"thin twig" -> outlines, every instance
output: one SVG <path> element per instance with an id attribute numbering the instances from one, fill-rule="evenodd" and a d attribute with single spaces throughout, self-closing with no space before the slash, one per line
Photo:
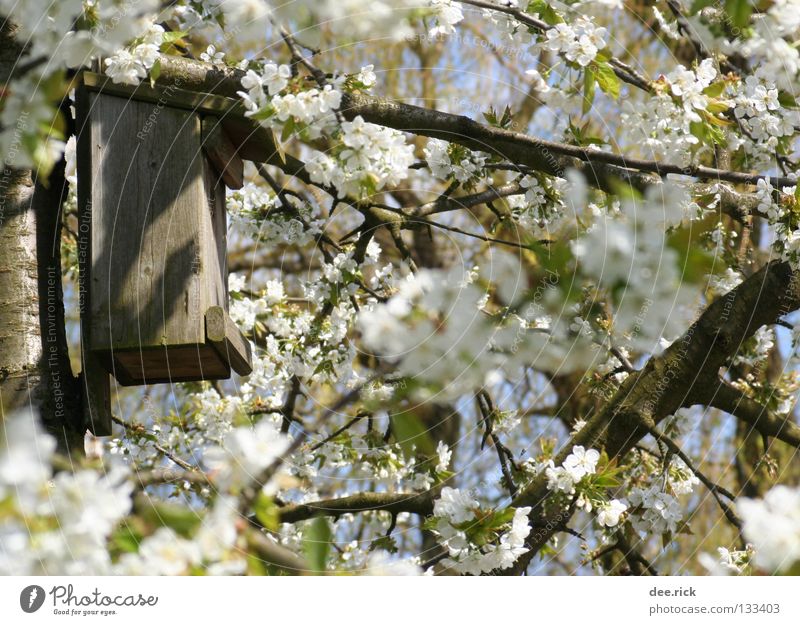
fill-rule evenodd
<path id="1" fill-rule="evenodd" d="M 200 471 L 197 467 L 186 461 L 180 458 L 159 444 L 154 442 L 153 445 L 156 450 L 178 466 L 187 471 Z M 128 431 L 135 434 L 149 434 L 155 436 L 154 432 L 150 432 L 143 426 L 130 424 L 115 415 L 111 415 L 112 421 L 120 425 Z"/>
<path id="2" fill-rule="evenodd" d="M 678 456 L 712 494 L 725 515 L 726 519 L 736 527 L 741 532 L 743 528 L 743 524 L 741 520 L 727 503 L 722 500 L 721 495 L 731 501 L 735 501 L 735 496 L 729 491 L 723 487 L 713 482 L 698 469 L 693 464 L 691 460 L 671 438 L 657 430 L 656 428 L 648 425 L 647 428 L 652 436 L 665 445 L 671 453 Z"/>

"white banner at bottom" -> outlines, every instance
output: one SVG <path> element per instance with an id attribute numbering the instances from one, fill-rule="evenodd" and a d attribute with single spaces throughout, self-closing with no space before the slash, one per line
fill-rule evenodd
<path id="1" fill-rule="evenodd" d="M 567 622 L 581 621 L 627 623 L 637 622 L 674 623 L 679 617 L 682 623 L 750 623 L 757 624 L 800 623 L 800 595 L 797 577 L 646 577 L 638 578 L 584 577 L 458 578 L 358 577 L 175 578 L 153 577 L 0 577 L 0 624 L 101 622 L 115 625 L 153 623 L 221 623 L 231 625 L 255 622 L 307 623 L 322 622 L 333 625 L 433 623 L 437 622 L 496 623 L 508 618 L 538 624 L 552 618 Z"/>

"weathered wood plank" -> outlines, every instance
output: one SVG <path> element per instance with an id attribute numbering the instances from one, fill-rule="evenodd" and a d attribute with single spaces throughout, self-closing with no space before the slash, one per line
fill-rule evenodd
<path id="1" fill-rule="evenodd" d="M 124 385 L 228 378 L 232 367 L 244 374 L 251 372 L 249 344 L 228 319 L 227 264 L 227 231 L 224 183 L 208 155 L 213 153 L 219 165 L 229 164 L 229 177 L 244 165 L 221 128 L 207 125 L 204 133 L 199 115 L 184 108 L 166 107 L 162 101 L 148 102 L 82 89 L 81 115 L 88 120 L 80 138 L 82 189 L 91 226 L 88 230 L 86 273 L 91 294 L 84 311 L 91 354 Z M 213 344 L 206 334 L 206 310 L 220 310 L 223 332 Z"/>
<path id="2" fill-rule="evenodd" d="M 203 149 L 213 165 L 221 175 L 222 179 L 227 187 L 233 189 L 241 189 L 244 184 L 244 165 L 233 144 L 224 131 L 219 118 L 211 116 L 205 116 L 201 123 L 203 142 Z"/>
<path id="3" fill-rule="evenodd" d="M 113 434 L 111 405 L 110 376 L 97 355 L 82 346 L 81 353 L 82 368 L 79 378 L 81 389 L 81 401 L 84 418 L 85 426 L 94 436 L 109 436 Z"/>
<path id="4" fill-rule="evenodd" d="M 112 434 L 112 423 L 110 377 L 90 348 L 92 330 L 89 315 L 91 296 L 92 223 L 91 170 L 91 127 L 89 120 L 90 97 L 86 90 L 79 88 L 76 92 L 76 120 L 78 135 L 76 156 L 78 176 L 78 254 L 81 367 L 80 381 L 82 410 L 86 427 L 96 436 L 107 436 Z"/>
<path id="5" fill-rule="evenodd" d="M 201 223 L 198 214 L 206 203 L 199 120 L 185 111 L 168 108 L 158 109 L 149 104 L 105 95 L 95 95 L 92 110 L 92 202 L 93 206 L 92 309 L 92 350 L 138 349 L 143 346 L 195 344 L 204 340 L 202 311 L 210 304 L 202 274 Z"/>
<path id="6" fill-rule="evenodd" d="M 302 164 L 291 156 L 287 159 L 289 163 L 284 164 L 275 145 L 271 131 L 245 116 L 246 110 L 235 94 L 221 95 L 181 89 L 178 82 L 166 85 L 151 85 L 145 82 L 135 87 L 127 85 L 117 85 L 104 75 L 89 71 L 82 71 L 77 80 L 88 90 L 126 98 L 135 98 L 140 101 L 187 110 L 197 113 L 219 117 L 226 133 L 235 146 L 240 157 L 250 161 L 278 164 L 300 174 L 305 173 Z"/>
<path id="7" fill-rule="evenodd" d="M 210 307 L 206 313 L 206 334 L 209 341 L 239 375 L 249 375 L 252 371 L 252 357 L 250 343 L 234 324 L 225 310 L 220 307 Z"/>
<path id="8" fill-rule="evenodd" d="M 232 368 L 211 344 L 198 344 L 189 346 L 144 349 L 140 351 L 115 352 L 114 365 L 117 379 L 124 386 L 161 383 L 174 383 L 200 380 L 218 380 L 230 378 Z"/>
<path id="9" fill-rule="evenodd" d="M 225 187 L 215 169 L 210 163 L 206 162 L 204 166 L 205 184 L 207 207 L 206 212 L 201 215 L 202 233 L 201 250 L 204 274 L 208 296 L 204 310 L 211 306 L 220 306 L 228 310 L 228 296 L 227 283 L 228 279 L 227 260 L 227 216 L 225 206 Z"/>
<path id="10" fill-rule="evenodd" d="M 143 82 L 136 86 L 121 84 L 115 84 L 108 76 L 84 70 L 80 75 L 80 81 L 87 90 L 116 96 L 126 99 L 134 99 L 138 101 L 161 105 L 162 107 L 179 108 L 197 113 L 205 113 L 219 115 L 229 113 L 244 117 L 245 110 L 240 101 L 230 97 L 181 89 L 178 85 L 158 86 L 151 86 L 148 82 Z"/>

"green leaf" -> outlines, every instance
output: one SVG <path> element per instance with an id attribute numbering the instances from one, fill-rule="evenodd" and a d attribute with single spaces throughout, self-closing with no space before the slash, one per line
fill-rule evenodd
<path id="1" fill-rule="evenodd" d="M 552 7 L 549 3 L 544 0 L 531 0 L 527 6 L 526 12 L 529 13 L 538 14 L 544 22 L 550 25 L 554 25 L 565 21 L 561 17 Z"/>
<path id="2" fill-rule="evenodd" d="M 317 573 L 323 573 L 326 569 L 327 560 L 330 548 L 332 533 L 328 520 L 324 517 L 317 517 L 308 524 L 303 539 L 303 551 L 307 560 L 313 571 Z"/>
<path id="3" fill-rule="evenodd" d="M 690 14 L 694 15 L 703 9 L 709 6 L 716 4 L 717 0 L 695 0 L 692 5 L 690 9 Z"/>
<path id="4" fill-rule="evenodd" d="M 583 93 L 583 102 L 582 111 L 584 115 L 590 111 L 594 99 L 596 76 L 594 70 L 590 67 L 586 67 L 584 72 Z"/>
<path id="5" fill-rule="evenodd" d="M 594 479 L 592 483 L 595 487 L 606 489 L 607 488 L 613 488 L 619 486 L 621 482 L 616 478 L 612 475 L 601 475 Z"/>
<path id="6" fill-rule="evenodd" d="M 623 200 L 629 200 L 635 202 L 642 200 L 642 195 L 640 191 L 633 186 L 630 182 L 617 178 L 613 178 L 609 180 L 609 185 L 614 195 Z"/>
<path id="7" fill-rule="evenodd" d="M 570 246 L 564 242 L 558 241 L 545 245 L 535 240 L 525 241 L 526 246 L 535 254 L 537 262 L 545 271 L 558 276 L 563 275 L 566 271 L 567 264 L 573 259 L 573 255 Z"/>
<path id="8" fill-rule="evenodd" d="M 682 282 L 703 285 L 708 283 L 707 274 L 719 272 L 720 259 L 701 247 L 701 238 L 706 230 L 702 226 L 698 227 L 697 222 L 692 222 L 692 227 L 683 226 L 678 228 L 667 237 L 667 246 L 676 252 L 678 259 L 677 266 L 682 267 Z"/>
<path id="9" fill-rule="evenodd" d="M 497 529 L 512 521 L 515 514 L 515 508 L 509 507 L 502 510 L 494 511 L 488 519 L 483 524 L 486 529 Z"/>
<path id="10" fill-rule="evenodd" d="M 130 523 L 125 523 L 117 528 L 110 537 L 109 546 L 110 550 L 121 553 L 137 553 L 141 539 L 141 535 L 136 531 Z"/>
<path id="11" fill-rule="evenodd" d="M 267 567 L 262 559 L 253 553 L 247 553 L 246 556 L 248 575 L 255 576 L 265 576 L 269 574 L 269 572 Z"/>
<path id="12" fill-rule="evenodd" d="M 172 44 L 178 41 L 189 33 L 182 31 L 163 32 L 162 41 L 162 45 Z"/>
<path id="13" fill-rule="evenodd" d="M 149 71 L 150 83 L 152 87 L 159 77 L 161 72 L 161 62 L 159 57 L 152 66 Z"/>
<path id="14" fill-rule="evenodd" d="M 798 104 L 795 98 L 789 93 L 785 91 L 780 91 L 778 95 L 778 101 L 781 105 L 786 108 L 797 108 Z"/>
<path id="15" fill-rule="evenodd" d="M 272 497 L 265 495 L 262 491 L 259 495 L 254 505 L 254 510 L 257 520 L 267 529 L 276 532 L 280 524 L 280 517 L 277 505 L 273 501 Z"/>
<path id="16" fill-rule="evenodd" d="M 602 91 L 614 99 L 618 99 L 620 94 L 621 82 L 611 66 L 607 63 L 596 63 L 596 79 L 598 84 Z"/>
<path id="17" fill-rule="evenodd" d="M 713 115 L 719 113 L 725 112 L 731 107 L 723 101 L 716 99 L 710 99 L 707 104 L 706 110 Z"/>
<path id="18" fill-rule="evenodd" d="M 601 62 L 607 62 L 611 59 L 613 55 L 608 47 L 607 47 L 598 51 L 596 55 L 595 60 Z"/>
<path id="19" fill-rule="evenodd" d="M 286 160 L 285 151 L 281 142 L 276 135 L 274 128 L 271 128 L 272 137 L 277 152 L 281 161 L 285 164 Z"/>
<path id="20" fill-rule="evenodd" d="M 718 118 L 709 116 L 709 120 L 713 122 L 707 126 L 708 135 L 712 144 L 719 145 L 725 145 L 726 142 L 724 133 L 720 127 L 727 125 L 726 120 L 721 120 Z"/>
<path id="21" fill-rule="evenodd" d="M 487 112 L 483 113 L 483 117 L 490 125 L 501 128 L 508 128 L 513 120 L 510 107 L 507 104 L 501 116 L 498 116 L 497 112 L 492 106 Z"/>
<path id="22" fill-rule="evenodd" d="M 395 553 L 399 550 L 397 544 L 393 537 L 389 536 L 382 536 L 374 540 L 373 540 L 369 547 L 369 552 L 378 549 L 384 550 L 390 553 Z"/>
<path id="23" fill-rule="evenodd" d="M 196 510 L 168 502 L 157 502 L 148 498 L 140 498 L 141 508 L 140 516 L 154 526 L 165 526 L 173 529 L 177 533 L 185 537 L 191 537 L 203 518 L 198 515 Z"/>
<path id="24" fill-rule="evenodd" d="M 295 130 L 295 123 L 294 118 L 290 116 L 284 124 L 281 134 L 281 141 L 284 142 L 291 138 Z"/>
<path id="25" fill-rule="evenodd" d="M 711 98 L 718 98 L 723 92 L 726 86 L 726 81 L 718 81 L 710 85 L 703 90 L 703 94 Z"/>
<path id="26" fill-rule="evenodd" d="M 265 121 L 271 118 L 275 113 L 274 109 L 270 104 L 252 114 L 250 118 L 256 121 Z M 273 133 L 274 135 L 274 128 Z"/>
<path id="27" fill-rule="evenodd" d="M 708 145 L 712 145 L 717 144 L 722 146 L 725 142 L 725 136 L 719 125 L 725 125 L 726 120 L 719 120 L 710 115 L 705 115 L 706 122 L 690 122 L 690 132 L 704 143 Z M 722 123 L 717 124 L 712 120 L 717 120 Z"/>
<path id="28" fill-rule="evenodd" d="M 395 438 L 407 457 L 413 455 L 415 447 L 421 453 L 429 456 L 435 454 L 435 447 L 425 427 L 417 416 L 411 412 L 402 412 L 391 416 L 391 425 Z"/>
<path id="29" fill-rule="evenodd" d="M 749 0 L 726 0 L 725 5 L 725 10 L 731 19 L 733 25 L 739 28 L 744 28 L 748 26 L 753 8 Z"/>

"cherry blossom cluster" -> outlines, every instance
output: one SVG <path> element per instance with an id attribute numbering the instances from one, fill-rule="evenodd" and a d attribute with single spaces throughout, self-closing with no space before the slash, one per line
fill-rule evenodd
<path id="1" fill-rule="evenodd" d="M 443 561 L 443 565 L 460 573 L 475 575 L 510 568 L 520 556 L 528 552 L 525 541 L 531 530 L 528 518 L 531 509 L 527 507 L 497 511 L 487 514 L 481 510 L 478 502 L 467 492 L 444 486 L 440 498 L 434 502 L 434 514 L 432 526 L 443 546 L 447 549 L 449 557 Z"/>
<path id="2" fill-rule="evenodd" d="M 80 469 L 73 473 L 66 471 L 53 475 L 52 462 L 56 446 L 55 439 L 42 431 L 36 416 L 28 411 L 8 415 L 4 418 L 0 451 L 0 538 L 0 575 L 71 575 L 108 574 L 113 570 L 107 542 L 115 527 L 130 512 L 132 487 L 129 471 L 119 465 L 110 466 L 104 475 L 93 469 Z"/>
<path id="3" fill-rule="evenodd" d="M 717 559 L 705 552 L 699 556 L 698 560 L 703 567 L 713 575 L 748 575 L 752 570 L 752 563 L 754 552 L 752 545 L 748 544 L 745 549 L 736 550 L 732 550 L 725 547 L 717 547 Z"/>
<path id="4" fill-rule="evenodd" d="M 460 146 L 437 139 L 430 139 L 424 150 L 427 165 L 433 175 L 442 180 L 453 178 L 462 184 L 466 184 L 483 175 L 483 170 L 489 155 L 482 152 L 469 150 Z"/>
<path id="5" fill-rule="evenodd" d="M 624 500 L 614 499 L 609 500 L 603 496 L 595 489 L 591 488 L 592 476 L 596 475 L 600 454 L 597 450 L 576 445 L 560 466 L 556 467 L 551 459 L 544 466 L 544 473 L 547 479 L 547 486 L 550 491 L 576 497 L 576 505 L 588 513 L 595 511 L 597 515 L 597 521 L 600 526 L 609 528 L 618 526 L 622 516 L 629 507 Z"/>
<path id="6" fill-rule="evenodd" d="M 231 230 L 240 236 L 260 240 L 265 245 L 294 245 L 302 247 L 312 243 L 321 233 L 325 224 L 317 205 L 305 202 L 292 195 L 284 196 L 284 201 L 262 187 L 248 182 L 240 190 L 227 190 L 226 205 L 229 216 Z M 287 211 L 286 202 L 292 210 Z"/>
<path id="7" fill-rule="evenodd" d="M 514 195 L 509 197 L 508 202 L 515 220 L 523 227 L 532 231 L 553 226 L 555 222 L 564 216 L 566 206 L 561 202 L 557 192 L 552 186 L 556 185 L 563 186 L 564 179 L 556 178 L 549 184 L 542 179 L 545 177 L 526 174 L 519 179 L 519 184 L 525 191 L 524 195 Z"/>
<path id="8" fill-rule="evenodd" d="M 155 24 L 150 27 L 145 35 L 130 49 L 121 49 L 104 60 L 105 71 L 114 83 L 137 85 L 144 79 L 159 57 L 160 49 L 164 39 L 164 28 Z"/>
<path id="9" fill-rule="evenodd" d="M 646 154 L 654 154 L 669 162 L 684 165 L 695 162 L 703 152 L 705 135 L 701 134 L 697 124 L 707 129 L 706 133 L 720 133 L 719 129 L 726 123 L 717 116 L 730 107 L 730 100 L 710 95 L 709 90 L 718 73 L 712 59 L 705 59 L 693 70 L 680 65 L 660 79 L 665 88 L 659 88 L 655 95 L 644 100 L 624 102 L 621 129 L 624 142 L 632 146 L 640 145 Z M 725 91 L 725 83 L 718 82 L 720 92 Z"/>
<path id="10" fill-rule="evenodd" d="M 563 54 L 570 61 L 584 67 L 590 64 L 595 58 L 600 50 L 606 47 L 605 39 L 607 32 L 604 27 L 597 27 L 587 16 L 579 16 L 573 23 L 561 22 L 546 31 L 546 40 L 542 44 L 546 49 Z"/>
<path id="11" fill-rule="evenodd" d="M 464 17 L 461 3 L 453 0 L 429 0 L 434 12 L 434 20 L 435 24 L 429 30 L 429 36 L 444 35 L 449 35 L 455 33 L 455 25 L 462 21 Z"/>
<path id="12" fill-rule="evenodd" d="M 629 490 L 627 497 L 630 508 L 629 520 L 634 529 L 649 534 L 675 534 L 681 527 L 683 519 L 683 509 L 677 497 L 691 494 L 700 481 L 681 459 L 676 457 L 672 459 L 666 474 L 666 481 L 654 476 L 651 483 L 641 486 L 635 486 Z"/>
<path id="13" fill-rule="evenodd" d="M 133 4 L 124 0 L 100 0 L 89 7 L 81 0 L 67 0 L 55 3 L 36 0 L 25 2 L 3 0 L 0 4 L 0 13 L 16 25 L 18 40 L 26 43 L 24 54 L 17 65 L 22 68 L 31 59 L 48 58 L 48 63 L 34 63 L 26 72 L 16 71 L 3 87 L 2 112 L 0 116 L 0 147 L 4 164 L 21 168 L 33 168 L 46 174 L 64 151 L 64 138 L 59 130 L 57 103 L 48 100 L 47 91 L 65 82 L 65 69 L 83 66 L 101 54 L 111 54 L 153 27 L 153 14 L 158 8 L 157 0 L 146 0 Z M 84 19 L 85 28 L 73 30 L 73 24 Z M 141 51 L 144 56 L 151 54 L 148 48 Z"/>
<path id="14" fill-rule="evenodd" d="M 352 120 L 341 124 L 340 145 L 331 153 L 318 153 L 307 162 L 306 167 L 313 182 L 334 187 L 340 195 L 359 198 L 373 194 L 387 186 L 396 185 L 408 176 L 408 169 L 413 161 L 413 146 L 407 144 L 403 133 L 364 121 L 360 115 Z"/>
<path id="15" fill-rule="evenodd" d="M 316 138 L 326 131 L 330 131 L 336 120 L 333 113 L 341 104 L 341 92 L 329 84 L 320 89 L 314 88 L 292 92 L 285 92 L 291 77 L 290 68 L 286 65 L 278 65 L 273 62 L 268 62 L 263 65 L 260 75 L 251 67 L 241 79 L 241 86 L 247 90 L 238 92 L 247 111 L 246 115 L 268 126 L 279 129 L 286 128 L 288 123 L 299 132 L 304 131 L 309 138 Z"/>

